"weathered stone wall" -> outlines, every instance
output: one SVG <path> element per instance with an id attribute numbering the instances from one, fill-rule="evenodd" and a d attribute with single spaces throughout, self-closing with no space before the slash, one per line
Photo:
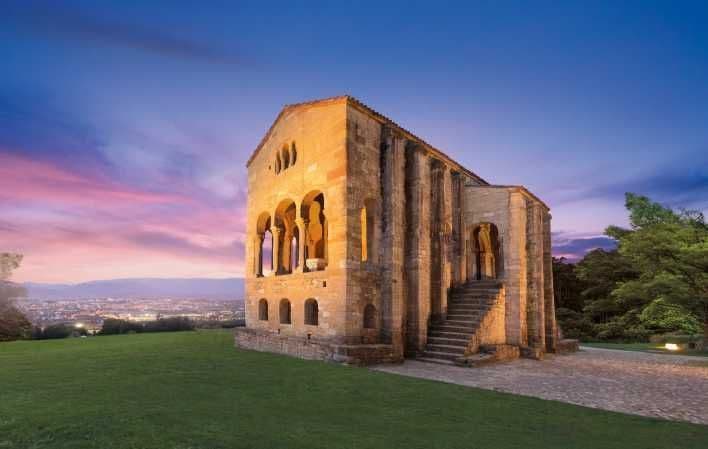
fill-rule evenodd
<path id="1" fill-rule="evenodd" d="M 415 357 L 425 349 L 430 321 L 445 318 L 450 287 L 471 281 L 482 265 L 504 283 L 503 297 L 483 321 L 477 339 L 484 343 L 555 348 L 556 331 L 550 261 L 550 216 L 546 207 L 522 187 L 491 186 L 424 142 L 358 102 L 342 97 L 285 108 L 249 162 L 249 187 L 246 238 L 246 330 L 237 332 L 237 343 L 243 347 L 312 358 L 346 361 L 400 360 L 404 354 Z M 314 192 L 324 195 L 323 241 L 327 243 L 322 260 L 326 266 L 320 271 L 303 270 L 308 221 L 304 201 L 313 199 Z M 260 243 L 264 233 L 263 217 L 271 217 L 270 230 L 286 237 L 300 235 L 297 251 L 280 248 L 281 272 L 262 276 L 258 269 Z M 485 236 L 497 240 L 481 262 L 480 248 L 471 244 L 475 228 L 486 222 Z M 319 311 L 317 325 L 305 324 L 305 300 L 317 299 Z M 291 200 L 295 207 L 295 219 L 279 224 L 275 218 Z M 276 158 L 284 149 L 297 147 L 295 163 L 281 164 Z M 281 323 L 279 305 L 284 297 L 290 301 L 291 323 Z M 258 302 L 263 298 L 268 301 L 268 320 L 259 319 Z M 288 269 L 297 252 L 299 267 Z"/>
<path id="2" fill-rule="evenodd" d="M 347 259 L 346 264 L 348 272 L 346 295 L 346 303 L 347 335 L 354 337 L 359 336 L 366 336 L 365 340 L 380 340 L 384 325 L 382 295 L 382 235 L 383 207 L 381 167 L 382 128 L 380 123 L 367 114 L 350 106 L 347 109 L 348 124 L 347 129 L 347 237 Z M 362 260 L 363 233 L 367 233 L 366 222 L 362 222 L 362 209 L 372 217 L 372 232 L 365 237 L 369 246 L 366 256 L 366 260 Z M 374 305 L 376 312 L 376 325 L 374 329 L 364 329 L 364 309 L 369 304 Z"/>
<path id="3" fill-rule="evenodd" d="M 346 341 L 346 256 L 347 252 L 346 175 L 347 164 L 346 143 L 346 105 L 340 102 L 318 104 L 284 113 L 274 125 L 259 151 L 250 163 L 248 169 L 248 189 L 246 235 L 246 262 L 245 281 L 246 319 L 248 327 L 278 331 L 286 335 L 329 337 L 342 341 Z M 300 218 L 303 199 L 312 191 L 323 192 L 325 205 L 324 211 L 327 221 L 327 265 L 324 271 L 301 273 L 301 268 L 294 273 L 275 276 L 256 277 L 255 268 L 257 261 L 257 239 L 256 224 L 261 214 L 269 214 L 272 224 L 278 207 L 284 200 L 292 200 L 297 207 L 296 214 Z M 294 142 L 297 150 L 295 163 L 276 174 L 275 155 Z M 316 326 L 304 325 L 304 303 L 307 298 L 316 298 L 319 309 L 319 322 Z M 291 301 L 292 324 L 280 324 L 278 306 L 283 297 Z M 269 306 L 269 321 L 258 320 L 258 300 L 266 298 Z"/>
<path id="4" fill-rule="evenodd" d="M 337 344 L 328 339 L 324 340 L 313 338 L 309 339 L 305 337 L 287 336 L 257 329 L 243 328 L 237 328 L 234 333 L 236 346 L 245 349 L 282 354 L 309 360 L 322 360 L 355 365 L 367 365 L 383 363 L 393 363 L 400 362 L 400 358 L 396 356 L 391 345 L 379 344 L 367 344 L 355 345 Z"/>
<path id="5" fill-rule="evenodd" d="M 499 246 L 500 250 L 496 257 L 501 259 L 499 278 L 505 284 L 506 316 L 505 330 L 507 343 L 520 346 L 530 346 L 543 353 L 555 337 L 555 315 L 553 304 L 552 269 L 550 263 L 550 216 L 546 207 L 522 188 L 514 187 L 467 185 L 465 189 L 464 202 L 464 223 L 466 239 L 471 240 L 475 228 L 481 223 L 492 223 L 498 231 Z M 469 274 L 475 270 L 475 262 L 471 261 L 467 250 L 466 254 Z M 466 249 L 472 246 L 467 242 Z"/>

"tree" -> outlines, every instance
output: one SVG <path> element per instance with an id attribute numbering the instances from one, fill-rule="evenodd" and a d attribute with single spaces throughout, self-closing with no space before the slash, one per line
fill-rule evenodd
<path id="1" fill-rule="evenodd" d="M 16 305 L 15 299 L 26 295 L 24 289 L 16 284 L 9 281 L 12 271 L 18 267 L 22 259 L 22 255 L 6 253 L 0 253 L 0 341 L 14 340 L 27 337 L 31 331 L 31 325 L 29 321 Z"/>
<path id="2" fill-rule="evenodd" d="M 626 303 L 620 303 L 613 297 L 613 293 L 617 286 L 623 282 L 637 278 L 639 274 L 630 261 L 616 250 L 607 251 L 602 249 L 596 249 L 589 252 L 577 265 L 576 271 L 579 278 L 585 285 L 582 295 L 584 302 L 584 311 L 595 323 L 605 323 L 618 316 L 624 315 L 638 305 Z"/>
<path id="3" fill-rule="evenodd" d="M 582 293 L 587 287 L 583 281 L 578 277 L 576 265 L 567 261 L 564 257 L 558 258 L 552 257 L 554 295 L 556 307 L 568 309 L 577 312 L 582 312 L 584 303 Z"/>
<path id="4" fill-rule="evenodd" d="M 638 274 L 636 278 L 619 282 L 612 294 L 620 304 L 642 304 L 654 308 L 644 314 L 647 319 L 657 320 L 656 313 L 664 310 L 674 315 L 687 311 L 696 315 L 703 325 L 704 337 L 708 342 L 708 229 L 703 214 L 697 211 L 682 210 L 678 212 L 654 202 L 644 196 L 626 193 L 626 206 L 630 216 L 630 230 L 610 225 L 605 233 L 618 241 L 618 253 L 629 261 Z"/>

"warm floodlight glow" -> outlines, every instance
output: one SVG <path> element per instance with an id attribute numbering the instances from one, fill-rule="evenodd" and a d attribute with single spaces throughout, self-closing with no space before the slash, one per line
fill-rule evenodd
<path id="1" fill-rule="evenodd" d="M 76 323 L 75 326 L 75 328 L 80 329 L 78 328 L 83 328 L 84 326 L 84 324 L 82 323 Z"/>
<path id="2" fill-rule="evenodd" d="M 672 351 L 675 351 L 679 349 L 679 347 L 677 344 L 673 343 L 666 343 L 665 345 L 665 349 Z"/>

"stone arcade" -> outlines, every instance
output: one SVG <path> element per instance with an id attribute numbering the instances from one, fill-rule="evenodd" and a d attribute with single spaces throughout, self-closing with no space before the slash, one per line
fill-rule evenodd
<path id="1" fill-rule="evenodd" d="M 548 206 L 522 186 L 492 185 L 397 124 L 352 97 L 345 96 L 285 106 L 248 161 L 248 201 L 245 270 L 246 327 L 236 330 L 236 346 L 302 357 L 360 364 L 401 361 L 405 357 L 448 363 L 467 364 L 521 355 L 538 358 L 557 349 L 550 246 L 550 216 Z"/>

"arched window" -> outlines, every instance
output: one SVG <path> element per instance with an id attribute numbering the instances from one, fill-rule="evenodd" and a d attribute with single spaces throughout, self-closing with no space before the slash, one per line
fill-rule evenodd
<path id="1" fill-rule="evenodd" d="M 377 325 L 376 307 L 372 304 L 367 304 L 364 309 L 363 327 L 367 329 L 376 329 Z"/>
<path id="2" fill-rule="evenodd" d="M 273 236 L 269 228 L 264 233 L 264 238 L 262 242 L 261 255 L 261 259 L 260 274 L 264 276 L 270 274 L 273 270 Z"/>
<path id="3" fill-rule="evenodd" d="M 304 310 L 305 314 L 305 318 L 304 323 L 307 325 L 313 325 L 318 326 L 318 304 L 316 300 L 312 298 L 305 300 Z"/>
<path id="4" fill-rule="evenodd" d="M 363 262 L 368 260 L 368 241 L 367 212 L 366 207 L 361 209 L 360 215 L 361 237 L 361 261 Z"/>
<path id="5" fill-rule="evenodd" d="M 364 206 L 361 210 L 360 215 L 361 237 L 361 262 L 372 260 L 376 254 L 375 242 L 376 244 L 375 231 L 375 217 L 376 207 L 374 199 L 367 199 Z"/>
<path id="6" fill-rule="evenodd" d="M 280 173 L 282 165 L 281 164 L 281 160 L 280 155 L 281 154 L 277 153 L 274 165 L 275 169 L 275 173 L 278 174 Z"/>
<path id="7" fill-rule="evenodd" d="M 263 298 L 259 300 L 258 307 L 258 314 L 259 320 L 264 321 L 268 321 L 268 304 L 267 299 Z"/>
<path id="8" fill-rule="evenodd" d="M 274 272 L 279 275 L 291 273 L 293 266 L 292 259 L 293 255 L 292 248 L 292 242 L 297 226 L 295 222 L 296 218 L 296 207 L 295 202 L 289 199 L 285 199 L 281 201 L 276 209 L 274 217 L 275 224 L 281 231 L 273 245 L 277 245 L 277 252 L 278 258 L 274 262 Z"/>
<path id="9" fill-rule="evenodd" d="M 282 154 L 283 170 L 287 169 L 291 164 L 290 163 L 290 155 L 289 150 L 287 144 L 282 148 L 281 152 Z"/>
<path id="10" fill-rule="evenodd" d="M 279 318 L 281 324 L 291 324 L 291 304 L 289 300 L 284 298 L 285 299 L 281 299 L 279 307 Z"/>
<path id="11" fill-rule="evenodd" d="M 294 140 L 291 144 L 290 153 L 290 164 L 291 166 L 294 165 L 297 159 L 297 152 Z"/>
<path id="12" fill-rule="evenodd" d="M 254 257 L 254 274 L 259 277 L 269 274 L 272 269 L 272 235 L 270 231 L 271 223 L 270 215 L 266 212 L 262 212 L 259 216 L 256 226 L 256 234 Z"/>
<path id="13" fill-rule="evenodd" d="M 318 191 L 314 191 L 307 194 L 302 201 L 301 210 L 301 217 L 308 222 L 307 227 L 305 246 L 305 260 L 314 259 L 319 259 L 318 265 L 318 269 L 323 269 L 326 264 L 327 254 L 327 219 L 325 213 L 325 204 L 324 195 Z"/>

